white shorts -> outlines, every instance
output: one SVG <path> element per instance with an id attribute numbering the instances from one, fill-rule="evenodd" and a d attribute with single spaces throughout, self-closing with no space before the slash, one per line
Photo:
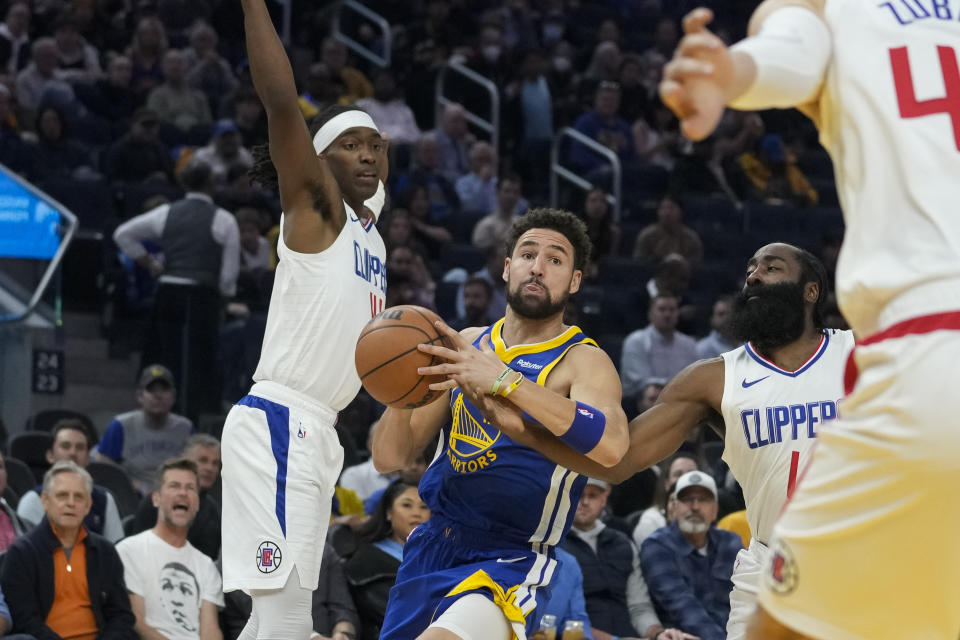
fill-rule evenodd
<path id="1" fill-rule="evenodd" d="M 775 530 L 771 558 L 760 594 L 762 608 L 781 623 L 814 638 L 825 640 L 876 640 L 914 638 L 929 640 L 956 640 L 960 634 L 960 507 L 956 498 L 960 480 L 960 392 L 956 385 L 960 350 L 960 312 L 906 321 L 861 342 L 852 354 L 859 374 L 851 393 L 840 406 L 840 420 L 822 427 L 812 461 Z"/>
<path id="2" fill-rule="evenodd" d="M 260 382 L 228 413 L 223 432 L 222 556 L 224 591 L 282 588 L 292 568 L 296 567 L 301 588 L 313 590 L 317 587 L 323 549 L 330 518 L 335 485 L 343 463 L 343 451 L 335 430 L 336 412 L 311 402 L 300 394 L 275 383 Z"/>
<path id="3" fill-rule="evenodd" d="M 746 629 L 752 615 L 756 609 L 757 597 L 762 574 L 766 567 L 770 553 L 769 548 L 755 539 L 751 539 L 749 547 L 740 551 L 737 556 L 732 576 L 733 588 L 730 594 L 730 612 L 726 626 L 727 640 L 743 640 L 746 636 Z"/>

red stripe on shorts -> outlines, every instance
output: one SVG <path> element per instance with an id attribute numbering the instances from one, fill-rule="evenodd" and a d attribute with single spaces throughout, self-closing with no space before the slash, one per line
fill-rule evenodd
<path id="1" fill-rule="evenodd" d="M 886 340 L 910 335 L 923 334 L 939 330 L 960 330 L 960 311 L 955 311 L 922 316 L 901 322 L 857 342 L 858 346 L 864 346 L 877 343 Z"/>

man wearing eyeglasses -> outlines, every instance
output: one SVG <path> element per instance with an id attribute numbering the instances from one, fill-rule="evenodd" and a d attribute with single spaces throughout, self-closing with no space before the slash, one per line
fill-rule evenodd
<path id="1" fill-rule="evenodd" d="M 734 533 L 716 528 L 714 524 L 718 514 L 717 489 L 714 480 L 706 473 L 694 470 L 685 474 L 678 479 L 674 493 L 673 523 L 654 532 L 642 543 L 640 555 L 642 571 L 659 618 L 664 626 L 681 628 L 703 640 L 725 640 L 726 625 L 730 610 L 729 594 L 733 586 L 732 575 L 737 554 L 743 546 L 740 538 Z"/>

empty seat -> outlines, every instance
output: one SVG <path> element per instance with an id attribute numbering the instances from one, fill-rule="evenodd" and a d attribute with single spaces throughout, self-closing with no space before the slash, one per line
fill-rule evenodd
<path id="1" fill-rule="evenodd" d="M 135 513 L 141 498 L 124 470 L 115 464 L 109 463 L 91 462 L 87 468 L 95 483 L 110 491 L 115 499 L 121 518 L 131 514 Z"/>
<path id="2" fill-rule="evenodd" d="M 10 442 L 10 456 L 24 462 L 33 474 L 36 483 L 42 482 L 43 475 L 50 466 L 46 458 L 46 452 L 52 447 L 52 438 L 49 433 L 32 431 L 15 435 Z"/>
<path id="3" fill-rule="evenodd" d="M 6 457 L 6 461 L 7 482 L 8 486 L 17 494 L 18 498 L 23 496 L 27 492 L 32 490 L 40 484 L 37 480 L 29 466 L 22 461 L 12 457 Z"/>

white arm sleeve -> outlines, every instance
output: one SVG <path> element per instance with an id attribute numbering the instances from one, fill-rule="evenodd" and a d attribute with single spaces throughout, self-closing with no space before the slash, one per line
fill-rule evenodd
<path id="1" fill-rule="evenodd" d="M 757 72 L 754 82 L 743 94 L 730 101 L 729 106 L 736 109 L 753 110 L 794 107 L 809 102 L 817 96 L 824 80 L 832 49 L 831 34 L 825 22 L 811 10 L 797 6 L 787 6 L 774 11 L 766 17 L 758 33 L 734 45 L 730 51 L 748 54 L 755 63 Z"/>
<path id="2" fill-rule="evenodd" d="M 373 215 L 375 220 L 379 218 L 380 213 L 386 202 L 386 194 L 383 182 L 381 180 L 378 184 L 377 190 L 374 195 L 365 202 L 364 205 Z"/>

